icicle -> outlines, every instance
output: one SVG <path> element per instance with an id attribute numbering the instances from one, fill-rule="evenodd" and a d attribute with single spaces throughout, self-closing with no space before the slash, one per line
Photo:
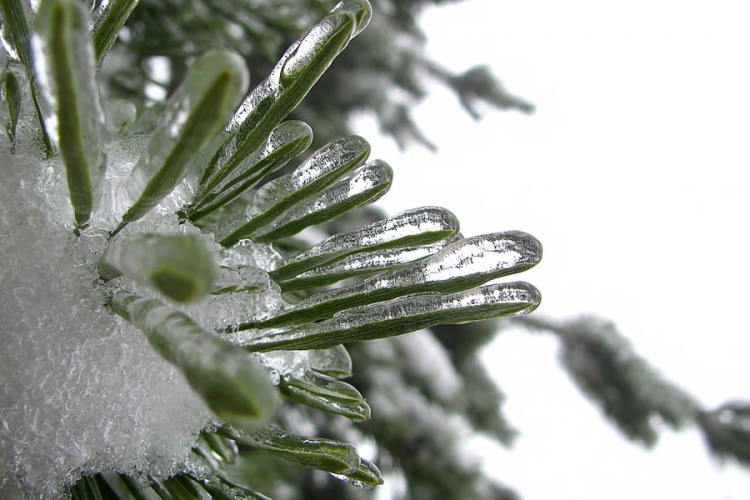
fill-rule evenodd
<path id="1" fill-rule="evenodd" d="M 292 307 L 288 311 L 261 323 L 240 325 L 240 329 L 277 327 L 285 325 L 300 324 L 331 316 L 337 312 L 353 307 L 389 300 L 409 294 L 430 292 L 449 293 L 468 289 L 499 277 L 520 272 L 534 266 L 542 259 L 542 244 L 529 234 L 517 230 L 463 239 L 449 245 L 433 256 L 403 268 L 383 272 L 355 285 L 314 295 Z"/>
<path id="2" fill-rule="evenodd" d="M 316 349 L 333 347 L 342 343 L 383 338 L 404 334 L 439 324 L 452 324 L 504 316 L 510 316 L 527 314 L 535 309 L 541 301 L 541 295 L 535 287 L 522 281 L 489 285 L 466 291 L 450 294 L 430 293 L 408 296 L 388 302 L 359 307 L 341 312 L 322 322 L 310 324 L 295 330 L 250 338 L 243 343 L 248 350 L 258 352 L 280 349 Z"/>
<path id="3" fill-rule="evenodd" d="M 434 207 L 424 207 L 406 211 L 389 218 L 347 233 L 334 235 L 303 252 L 289 259 L 271 273 L 272 277 L 277 281 L 285 281 L 307 271 L 325 264 L 330 264 L 354 253 L 383 249 L 418 247 L 446 239 L 459 230 L 459 223 L 456 217 L 446 209 Z"/>

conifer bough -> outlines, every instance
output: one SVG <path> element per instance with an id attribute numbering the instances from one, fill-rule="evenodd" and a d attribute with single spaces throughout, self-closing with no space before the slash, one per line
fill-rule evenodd
<path id="1" fill-rule="evenodd" d="M 137 1 L 90 2 L 90 12 L 78 0 L 43 0 L 37 14 L 17 0 L 1 0 L 4 39 L 12 63 L 26 67 L 27 83 L 9 68 L 2 83 L 8 135 L 0 154 L 21 165 L 0 182 L 4 215 L 0 228 L 17 257 L 0 282 L 0 299 L 16 305 L 1 317 L 9 339 L 0 364 L 0 379 L 8 381 L 2 402 L 5 431 L 0 466 L 4 479 L 0 495 L 57 497 L 69 492 L 75 499 L 208 498 L 263 498 L 265 475 L 244 467 L 260 452 L 325 472 L 356 487 L 371 488 L 383 482 L 379 469 L 343 440 L 301 435 L 300 431 L 325 432 L 294 423 L 315 413 L 362 423 L 372 417 L 371 407 L 354 384 L 341 380 L 352 375 L 351 356 L 341 344 L 403 334 L 431 325 L 529 313 L 541 302 L 539 291 L 524 282 L 485 285 L 490 280 L 525 270 L 541 260 L 541 243 L 526 233 L 513 232 L 463 239 L 455 216 L 441 207 L 421 207 L 315 243 L 303 237 L 300 249 L 284 258 L 277 250 L 308 228 L 348 216 L 387 193 L 394 175 L 386 161 L 368 159 L 371 147 L 362 137 L 350 136 L 328 143 L 308 155 L 295 170 L 269 182 L 265 177 L 303 153 L 312 142 L 312 127 L 300 121 L 284 121 L 338 55 L 368 24 L 372 7 L 364 0 L 344 0 L 289 48 L 270 75 L 244 98 L 250 76 L 241 55 L 221 49 L 194 58 L 182 83 L 165 102 L 146 109 L 128 101 L 109 101 L 110 90 L 100 92 L 96 72 Z M 36 136 L 49 134 L 57 155 L 42 163 Z M 41 121 L 27 111 L 41 95 Z M 345 286 L 337 283 L 350 276 L 364 276 L 362 283 Z M 294 305 L 280 291 L 293 290 L 303 299 Z M 67 195 L 58 188 L 57 177 L 66 179 Z M 36 363 L 42 342 L 47 363 Z"/>

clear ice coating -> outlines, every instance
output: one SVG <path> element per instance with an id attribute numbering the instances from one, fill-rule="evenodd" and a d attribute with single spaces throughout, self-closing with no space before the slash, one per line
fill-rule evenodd
<path id="1" fill-rule="evenodd" d="M 352 15 L 356 21 L 356 25 L 352 37 L 359 35 L 368 25 L 372 17 L 373 12 L 371 6 L 367 0 L 343 0 L 336 5 L 332 10 L 333 13 L 338 12 L 346 13 Z"/>
<path id="2" fill-rule="evenodd" d="M 279 79 L 282 88 L 289 87 L 295 84 L 296 80 L 304 76 L 307 69 L 314 65 L 316 58 L 327 60 L 325 52 L 330 51 L 340 52 L 352 38 L 358 35 L 368 24 L 372 14 L 372 8 L 366 0 L 344 0 L 335 6 L 330 15 L 313 27 L 299 42 L 290 53 L 281 68 Z M 323 72 L 330 63 L 326 61 L 323 68 L 315 70 Z"/>
<path id="3" fill-rule="evenodd" d="M 326 186 L 355 168 L 363 164 L 370 152 L 370 145 L 366 140 L 358 136 L 350 136 L 330 143 L 317 150 L 302 164 L 291 173 L 270 182 L 258 190 L 248 211 L 248 216 L 255 216 L 268 213 L 270 217 L 278 216 L 281 211 L 310 196 L 316 194 L 320 188 Z"/>
<path id="4" fill-rule="evenodd" d="M 99 18 L 112 8 L 113 4 L 118 2 L 115 0 L 100 0 L 96 2 L 90 2 L 90 16 L 92 20 L 92 24 L 96 22 Z"/>
<path id="5" fill-rule="evenodd" d="M 328 348 L 351 341 L 371 340 L 404 334 L 438 324 L 452 324 L 504 316 L 527 314 L 535 309 L 541 301 L 541 295 L 536 288 L 526 282 L 514 282 L 488 285 L 456 293 L 425 293 L 403 297 L 386 302 L 349 309 L 338 313 L 328 320 L 303 326 L 295 330 L 245 338 L 242 333 L 236 334 L 236 341 L 256 352 L 280 349 L 315 349 Z"/>
<path id="6" fill-rule="evenodd" d="M 66 171 L 67 182 L 77 227 L 85 227 L 101 199 L 101 188 L 106 162 L 103 147 L 104 114 L 100 105 L 98 87 L 95 80 L 95 65 L 93 49 L 88 31 L 88 14 L 82 4 L 68 0 L 52 0 L 44 2 L 35 21 L 36 30 L 33 39 L 34 60 L 42 97 L 42 109 L 46 130 L 59 153 Z"/>
<path id="7" fill-rule="evenodd" d="M 341 378 L 345 378 L 352 375 L 352 360 L 344 345 L 339 345 L 329 349 L 315 350 L 308 350 L 309 366 L 314 370 L 332 377 Z"/>
<path id="8" fill-rule="evenodd" d="M 159 291 L 176 302 L 190 302 L 201 298 L 213 290 L 218 271 L 212 250 L 205 238 L 195 235 L 182 235 L 140 234 L 115 240 L 107 247 L 99 263 L 99 271 L 103 279 L 109 280 L 125 275 L 137 282 Z"/>
<path id="9" fill-rule="evenodd" d="M 323 223 L 338 217 L 360 206 L 374 202 L 386 193 L 392 184 L 393 172 L 388 164 L 380 160 L 376 160 L 367 164 L 349 178 L 340 181 L 319 192 L 317 196 L 301 201 L 280 215 L 277 219 L 267 226 L 254 234 L 253 239 L 260 242 L 271 242 L 289 236 L 295 235 L 307 227 Z"/>
<path id="10" fill-rule="evenodd" d="M 124 185 L 123 190 L 132 205 L 123 216 L 123 221 L 114 232 L 118 232 L 126 224 L 141 218 L 171 192 L 188 174 L 196 158 L 229 120 L 237 104 L 244 94 L 249 81 L 249 74 L 243 59 L 237 54 L 227 51 L 214 51 L 197 58 L 190 67 L 185 82 L 169 100 L 161 121 L 152 135 L 147 146 Z"/>
<path id="11" fill-rule="evenodd" d="M 336 378 L 320 374 L 313 371 L 306 371 L 301 376 L 289 375 L 282 376 L 282 383 L 285 385 L 298 388 L 328 399 L 344 404 L 356 404 L 363 401 L 363 395 L 352 386 Z"/>
<path id="12" fill-rule="evenodd" d="M 4 19 L 0 26 L 0 40 L 5 51 L 10 58 L 21 62 L 25 65 L 30 64 L 31 60 L 31 52 L 29 46 L 30 21 L 32 18 L 32 8 L 30 2 L 8 2 L 2 6 L 12 11 L 12 13 L 3 9 L 4 17 L 8 18 L 13 17 L 13 22 L 9 19 Z M 17 46 L 17 40 L 21 46 Z"/>
<path id="13" fill-rule="evenodd" d="M 23 90 L 25 87 L 25 79 L 21 77 L 11 68 L 7 68 L 5 72 L 0 75 L 0 79 L 4 78 L 2 92 L 2 96 L 7 103 L 7 119 L 6 132 L 11 144 L 11 153 L 15 148 L 15 143 L 19 121 L 21 116 L 23 99 Z M 0 50 L 0 56 L 4 55 L 4 51 Z M 4 65 L 4 61 L 0 61 L 0 65 Z M 4 117 L 5 110 L 3 108 L 2 113 Z"/>
<path id="14" fill-rule="evenodd" d="M 283 292 L 306 289 L 329 285 L 346 279 L 364 274 L 370 274 L 386 270 L 396 266 L 400 266 L 426 258 L 438 252 L 452 240 L 444 240 L 439 242 L 418 247 L 396 248 L 357 253 L 346 257 L 333 263 L 314 268 L 286 281 L 280 281 L 279 286 Z"/>
<path id="15" fill-rule="evenodd" d="M 282 123 L 273 130 L 264 148 L 257 151 L 241 162 L 234 172 L 209 191 L 204 191 L 196 195 L 187 214 L 190 219 L 194 221 L 202 217 L 233 200 L 242 193 L 254 186 L 268 174 L 277 170 L 287 164 L 289 160 L 298 155 L 308 148 L 312 141 L 312 129 L 304 122 L 291 120 Z"/>
<path id="16" fill-rule="evenodd" d="M 140 1 L 138 0 L 99 0 L 95 2 L 89 2 L 91 11 L 90 14 L 91 20 L 90 22 L 92 35 L 94 42 L 98 66 L 102 62 L 105 55 L 109 50 L 116 39 L 122 27 L 128 18 L 130 14 Z"/>
<path id="17" fill-rule="evenodd" d="M 261 363 L 274 374 L 275 379 L 284 376 L 293 376 L 300 377 L 310 370 L 335 378 L 346 378 L 352 376 L 352 359 L 343 344 L 329 349 L 323 349 L 300 351 L 276 351 L 263 354 L 260 358 Z"/>
<path id="18" fill-rule="evenodd" d="M 240 325 L 240 329 L 272 327 L 305 323 L 328 317 L 342 310 L 392 299 L 408 294 L 432 292 L 447 293 L 465 290 L 499 277 L 520 272 L 536 265 L 542 258 L 542 244 L 531 235 L 517 230 L 462 239 L 452 243 L 433 256 L 405 267 L 380 273 L 357 284 L 316 294 L 288 308 L 285 312 L 258 324 L 249 323 Z"/>
<path id="19" fill-rule="evenodd" d="M 344 0 L 330 16 L 289 49 L 270 76 L 251 93 L 227 128 L 220 132 L 245 84 L 240 58 L 228 54 L 195 60 L 185 85 L 170 102 L 145 110 L 135 123 L 135 108 L 124 101 L 109 107 L 104 125 L 99 110 L 84 115 L 113 141 L 103 146 L 110 162 L 101 179 L 103 198 L 85 230 L 77 237 L 68 229 L 73 215 L 59 159 L 42 162 L 32 137 L 40 131 L 28 118 L 20 120 L 16 155 L 8 154 L 8 141 L 0 137 L 0 164 L 11 164 L 0 184 L 0 330 L 4 346 L 0 358 L 0 498 L 60 498 L 81 475 L 111 470 L 163 479 L 183 471 L 199 476 L 210 473 L 191 448 L 210 439 L 203 431 L 218 426 L 216 416 L 246 430 L 266 421 L 278 390 L 298 403 L 355 420 L 369 419 L 369 408 L 355 388 L 339 379 L 352 375 L 352 360 L 341 342 L 397 335 L 435 324 L 527 313 L 539 304 L 538 291 L 523 282 L 472 288 L 491 279 L 533 266 L 541 256 L 541 246 L 531 237 L 517 231 L 462 240 L 451 212 L 434 208 L 419 209 L 328 240 L 285 262 L 268 242 L 376 199 L 389 187 L 392 175 L 388 165 L 377 160 L 362 167 L 371 149 L 365 140 L 355 136 L 331 143 L 316 152 L 294 172 L 259 189 L 245 218 L 219 247 L 212 234 L 175 215 L 199 195 L 203 210 L 221 205 L 309 146 L 312 131 L 302 122 L 282 122 L 344 46 L 367 25 L 372 12 L 366 0 Z M 154 299 L 156 291 L 146 286 L 162 264 L 143 265 L 143 257 L 155 250 L 128 248 L 128 238 L 157 233 L 201 238 L 211 244 L 221 273 L 203 301 L 170 307 Z M 364 487 L 383 483 L 378 470 L 347 443 L 292 434 L 272 427 L 251 435 L 220 426 L 216 432 Z M 394 267 L 357 285 L 321 294 L 290 306 L 280 292 Z M 49 78 L 58 63 L 39 57 L 40 72 L 48 74 L 45 90 L 53 104 L 67 103 L 55 87 L 71 83 L 69 76 Z M 40 51 L 82 55 L 76 44 L 53 43 L 40 37 Z M 246 399 L 244 409 L 265 408 L 265 416 L 247 418 L 232 399 L 224 397 L 227 388 Z M 67 113 L 57 113 L 49 124 L 64 151 Z M 95 12 L 94 34 L 114 3 L 131 9 L 135 1 L 97 3 L 104 12 Z M 17 54 L 33 74 L 27 35 L 23 37 Z M 96 97 L 93 77 L 76 89 L 93 89 L 86 97 Z M 31 19 L 26 2 L 3 2 L 24 8 L 22 18 Z M 73 0 L 50 0 L 50 5 L 79 5 Z M 81 61 L 66 59 L 71 67 L 92 60 L 88 53 Z M 102 150 L 99 136 L 84 147 Z M 237 325 L 268 330 L 234 332 Z M 206 171 L 189 171 L 197 164 L 208 164 Z M 8 45 L 7 23 L 3 23 L 3 44 Z M 115 316 L 114 308 L 140 328 Z M 116 225 L 127 211 L 127 227 Z M 166 283 L 175 289 L 174 273 Z M 103 285 L 100 272 L 112 281 Z"/>
<path id="20" fill-rule="evenodd" d="M 372 8 L 366 0 L 345 0 L 336 6 L 335 10 L 288 48 L 267 78 L 250 93 L 240 106 L 227 129 L 229 136 L 219 147 L 200 179 L 200 189 L 212 187 L 225 178 L 249 155 L 261 146 L 272 129 L 295 108 L 339 53 L 345 48 L 349 41 L 365 27 L 371 16 Z"/>
<path id="21" fill-rule="evenodd" d="M 370 408 L 359 391 L 349 384 L 338 379 L 308 370 L 299 375 L 285 375 L 280 377 L 279 384 L 279 389 L 282 394 L 293 401 L 330 414 L 340 415 L 355 421 L 362 421 L 369 420 L 371 412 Z"/>
<path id="22" fill-rule="evenodd" d="M 384 484 L 384 480 L 380 471 L 375 464 L 363 458 L 360 458 L 360 464 L 358 470 L 350 475 L 330 474 L 338 479 L 363 489 L 371 489 L 377 486 Z"/>
<path id="23" fill-rule="evenodd" d="M 351 136 L 330 143 L 316 151 L 304 162 L 291 173 L 269 182 L 257 191 L 246 214 L 249 220 L 226 236 L 221 243 L 226 246 L 230 246 L 277 218 L 286 210 L 305 199 L 315 196 L 319 191 L 366 161 L 370 151 L 370 143 L 358 136 Z"/>
<path id="24" fill-rule="evenodd" d="M 284 281 L 317 267 L 337 261 L 347 256 L 360 252 L 384 249 L 418 247 L 446 239 L 458 231 L 459 223 L 456 217 L 446 209 L 435 207 L 423 207 L 409 210 L 388 218 L 347 233 L 336 234 L 287 260 L 271 273 L 275 280 Z"/>
<path id="25" fill-rule="evenodd" d="M 357 451 L 351 444 L 331 439 L 308 437 L 284 431 L 271 426 L 251 434 L 239 432 L 230 428 L 219 428 L 216 433 L 241 443 L 270 452 L 286 460 L 297 462 L 308 467 L 332 473 L 348 475 L 358 470 L 360 462 L 360 457 Z"/>
<path id="26" fill-rule="evenodd" d="M 321 56 L 321 52 L 326 50 L 334 37 L 338 37 L 344 44 L 353 36 L 353 29 L 356 23 L 351 16 L 343 15 L 330 15 L 314 26 L 295 46 L 281 68 L 279 79 L 280 88 L 283 89 L 294 85 L 297 79 L 304 77 L 305 71 L 314 63 L 314 59 Z"/>
<path id="27" fill-rule="evenodd" d="M 109 99 L 104 106 L 105 120 L 106 127 L 109 133 L 113 135 L 117 135 L 134 122 L 136 118 L 137 112 L 136 106 L 132 102 L 122 99 Z"/>
<path id="28" fill-rule="evenodd" d="M 9 24 L 6 22 L 0 23 L 0 41 L 2 44 L 4 50 L 0 56 L 3 68 L 6 63 L 7 57 L 10 57 L 11 59 L 20 60 L 19 55 L 13 42 L 12 35 Z"/>
<path id="29" fill-rule="evenodd" d="M 259 252 L 252 255 L 243 255 L 239 258 L 223 259 L 220 263 L 226 273 L 227 281 L 219 282 L 219 286 L 235 288 L 233 292 L 218 293 L 211 295 L 196 303 L 183 306 L 186 313 L 207 328 L 220 331 L 230 328 L 239 321 L 261 321 L 267 319 L 282 310 L 286 303 L 282 298 L 278 285 L 270 279 L 267 273 L 261 269 L 265 252 Z"/>

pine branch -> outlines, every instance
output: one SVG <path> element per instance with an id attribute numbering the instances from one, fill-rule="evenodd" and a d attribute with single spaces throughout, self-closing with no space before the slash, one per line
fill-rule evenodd
<path id="1" fill-rule="evenodd" d="M 532 331 L 541 331 L 555 334 L 561 342 L 560 358 L 563 366 L 580 389 L 594 401 L 628 438 L 652 447 L 658 439 L 658 421 L 676 430 L 696 424 L 702 432 L 711 453 L 721 460 L 732 459 L 746 466 L 750 465 L 750 405 L 746 403 L 728 403 L 713 411 L 707 410 L 683 389 L 665 379 L 644 359 L 637 354 L 630 343 L 619 333 L 611 322 L 589 316 L 563 322 L 536 316 L 513 320 Z"/>

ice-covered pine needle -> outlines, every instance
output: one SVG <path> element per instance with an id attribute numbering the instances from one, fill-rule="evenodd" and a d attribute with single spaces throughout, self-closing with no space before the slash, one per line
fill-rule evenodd
<path id="1" fill-rule="evenodd" d="M 215 257 L 208 244 L 203 238 L 195 235 L 175 235 L 141 234 L 116 240 L 109 245 L 103 254 L 99 264 L 100 275 L 105 280 L 110 280 L 123 275 L 141 284 L 152 287 L 176 302 L 189 302 L 197 300 L 212 292 L 219 272 Z"/>
<path id="2" fill-rule="evenodd" d="M 103 136 L 104 116 L 100 105 L 98 87 L 95 80 L 95 64 L 93 50 L 88 30 L 89 16 L 82 3 L 72 0 L 51 0 L 43 2 L 35 21 L 34 55 L 41 91 L 44 98 L 42 107 L 46 129 L 59 152 L 66 172 L 66 177 L 77 229 L 85 228 L 102 195 L 101 185 L 106 165 L 106 159 L 103 148 Z"/>
<path id="3" fill-rule="evenodd" d="M 142 217 L 170 193 L 187 175 L 202 151 L 229 121 L 240 100 L 244 95 L 249 81 L 249 73 L 241 56 L 227 51 L 214 51 L 200 57 L 194 61 L 183 84 L 167 103 L 166 110 L 159 125 L 153 133 L 145 151 L 140 157 L 126 183 L 125 191 L 132 204 L 113 233 L 117 234 L 125 225 Z"/>
<path id="4" fill-rule="evenodd" d="M 213 334 L 206 332 L 186 315 L 154 299 L 142 298 L 124 291 L 117 291 L 112 295 L 110 303 L 115 312 L 141 329 L 154 349 L 165 359 L 177 367 L 184 375 L 188 383 L 214 413 L 223 421 L 244 430 L 255 430 L 269 423 L 275 414 L 278 404 L 278 392 L 271 382 L 267 373 L 250 353 L 241 347 L 227 343 Z"/>

